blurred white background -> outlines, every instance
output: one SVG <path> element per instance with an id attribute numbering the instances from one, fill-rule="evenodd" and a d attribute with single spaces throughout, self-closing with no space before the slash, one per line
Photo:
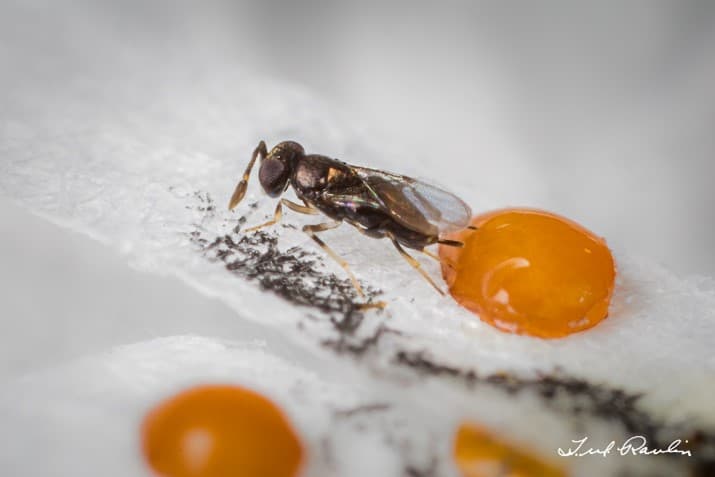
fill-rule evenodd
<path id="1" fill-rule="evenodd" d="M 336 105 L 372 127 L 378 141 L 381 134 L 433 159 L 425 168 L 438 167 L 441 154 L 458 155 L 466 162 L 520 161 L 531 165 L 535 181 L 543 181 L 547 193 L 544 204 L 519 204 L 544 206 L 580 221 L 631 252 L 647 255 L 680 272 L 715 274 L 715 190 L 711 184 L 715 171 L 715 3 L 706 1 L 584 2 L 375 2 L 288 2 L 266 1 L 232 7 L 232 15 L 217 14 L 218 28 L 235 34 L 237 57 L 272 75 L 298 81 L 330 98 Z M 485 182 L 502 182 L 508 187 L 508 178 L 474 177 L 474 188 Z"/>
<path id="2" fill-rule="evenodd" d="M 354 123 L 364 125 L 377 148 L 384 142 L 404 156 L 405 172 L 420 171 L 423 175 L 440 166 L 440 156 L 453 155 L 467 162 L 488 163 L 493 161 L 522 164 L 518 169 L 532 178 L 541 199 L 514 191 L 512 203 L 493 206 L 523 205 L 544 207 L 575 219 L 606 238 L 613 246 L 652 258 L 681 273 L 715 274 L 715 224 L 713 180 L 715 143 L 715 3 L 707 1 L 575 2 L 399 2 L 159 1 L 130 1 L 73 3 L 71 24 L 62 16 L 68 2 L 5 1 L 2 25 L 6 38 L 0 45 L 0 55 L 9 58 L 29 42 L 50 48 L 58 42 L 80 49 L 102 48 L 102 38 L 134 45 L 145 43 L 163 48 L 167 55 L 217 55 L 255 73 L 301 84 L 324 98 Z M 473 177 L 473 188 L 510 187 L 509 177 Z M 86 46 L 87 31 L 94 31 L 98 43 Z M 85 12 L 87 19 L 77 18 L 77 12 Z"/>

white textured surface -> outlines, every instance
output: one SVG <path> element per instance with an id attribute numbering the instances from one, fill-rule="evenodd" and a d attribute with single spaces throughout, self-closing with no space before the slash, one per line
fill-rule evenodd
<path id="1" fill-rule="evenodd" d="M 297 329 L 311 311 L 298 308 L 204 260 L 186 235 L 199 223 L 206 236 L 226 234 L 251 199 L 260 199 L 260 208 L 248 216 L 251 223 L 262 221 L 274 206 L 253 186 L 246 201 L 235 214 L 223 207 L 257 140 L 297 139 L 309 150 L 332 155 L 347 161 L 430 177 L 462 196 L 476 210 L 501 205 L 499 177 L 511 177 L 511 184 L 538 203 L 541 192 L 535 176 L 498 161 L 475 170 L 461 158 L 445 157 L 439 170 L 421 170 L 419 153 L 374 144 L 317 98 L 285 82 L 255 77 L 206 52 L 188 50 L 177 56 L 109 41 L 106 45 L 70 48 L 53 57 L 7 57 L 1 78 L 0 191 L 30 213 L 103 242 L 106 248 L 94 252 L 97 261 L 126 262 L 145 273 L 146 286 L 161 289 L 177 276 L 185 285 L 171 284 L 178 293 L 200 293 L 226 304 L 237 324 L 209 313 L 205 322 L 188 321 L 176 326 L 174 316 L 160 311 L 137 320 L 129 316 L 116 336 L 91 330 L 105 319 L 122 319 L 111 312 L 72 316 L 75 333 L 66 348 L 47 352 L 65 362 L 42 359 L 44 348 L 29 350 L 44 328 L 42 306 L 32 308 L 34 315 L 3 316 L 3 349 L 10 362 L 26 363 L 21 371 L 6 368 L 0 396 L 3 442 L 12 442 L 0 452 L 0 473 L 26 475 L 99 475 L 110 475 L 127 475 L 142 472 L 135 446 L 137 423 L 145 409 L 160 397 L 192 382 L 220 380 L 254 385 L 276 399 L 289 413 L 314 453 L 313 469 L 322 475 L 369 475 L 400 475 L 406 465 L 427 466 L 432 455 L 447 456 L 450 435 L 457 420 L 468 417 L 502 428 L 549 455 L 575 437 L 574 425 L 586 425 L 591 435 L 609 439 L 621 436 L 621 428 L 596 422 L 573 423 L 527 394 L 512 398 L 489 388 L 470 390 L 451 380 L 423 380 L 396 368 L 390 360 L 397 349 L 427 350 L 438 361 L 485 372 L 508 371 L 525 375 L 558 367 L 568 374 L 646 394 L 643 403 L 652 414 L 672 423 L 685 419 L 696 425 L 715 426 L 711 397 L 715 392 L 715 295 L 712 280 L 685 280 L 616 249 L 619 281 L 610 318 L 593 330 L 554 342 L 501 334 L 432 290 L 386 243 L 365 238 L 347 228 L 325 234 L 325 239 L 350 262 L 361 281 L 386 291 L 387 314 L 369 314 L 366 328 L 385 321 L 403 335 L 388 336 L 363 360 L 334 354 L 319 344 L 333 329 L 322 321 Z M 28 248 L 71 240 L 58 229 L 47 229 L 48 237 L 22 237 L 33 220 L 6 206 L 14 221 L 3 226 Z M 331 417 L 332 410 L 374 402 L 390 404 L 389 412 L 366 415 L 365 433 Z M 572 461 L 579 476 L 611 471 L 624 464 L 644 468 L 658 463 L 643 457 L 638 462 L 601 459 Z M 299 231 L 280 228 L 280 247 L 311 246 Z M 195 192 L 208 193 L 218 201 L 215 214 L 198 213 Z M 130 288 L 131 270 L 109 284 L 93 287 Z M 153 305 L 151 294 L 139 294 L 131 312 Z M 72 270 L 60 270 L 56 279 L 72 281 Z M 288 212 L 286 221 L 300 225 L 305 219 Z M 15 272 L 3 275 L 12 289 Z M 157 292 L 158 300 L 171 301 L 170 294 Z M 440 471 L 448 475 L 450 466 L 441 460 Z M 43 299 L 42 288 L 26 295 Z M 380 445 L 390 437 L 401 445 Z M 103 49 L 102 62 L 90 53 Z M 7 257 L 17 267 L 32 267 Z M 35 459 L 38 450 L 48 458 Z"/>

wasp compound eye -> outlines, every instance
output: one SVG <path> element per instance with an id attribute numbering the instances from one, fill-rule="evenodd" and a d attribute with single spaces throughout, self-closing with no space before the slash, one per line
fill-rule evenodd
<path id="1" fill-rule="evenodd" d="M 289 170 L 284 162 L 276 158 L 268 157 L 262 162 L 259 172 L 259 179 L 262 186 L 266 193 L 272 197 L 276 197 L 280 195 L 284 188 L 288 179 L 289 174 Z"/>

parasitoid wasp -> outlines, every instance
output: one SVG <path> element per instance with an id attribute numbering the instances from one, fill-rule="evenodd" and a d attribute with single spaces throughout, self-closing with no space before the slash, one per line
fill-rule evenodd
<path id="1" fill-rule="evenodd" d="M 374 238 L 389 238 L 401 256 L 425 278 L 440 294 L 444 293 L 415 258 L 406 252 L 404 247 L 416 250 L 438 260 L 438 256 L 424 248 L 435 243 L 451 246 L 464 246 L 461 242 L 442 238 L 445 234 L 470 227 L 471 209 L 464 201 L 449 192 L 410 177 L 353 165 L 321 155 L 305 153 L 304 148 L 296 142 L 286 141 L 279 143 L 268 152 L 265 142 L 261 141 L 255 149 L 248 165 L 229 202 L 229 209 L 233 210 L 244 197 L 251 172 L 256 161 L 260 156 L 259 181 L 266 194 L 275 198 L 281 196 L 291 185 L 304 206 L 282 197 L 276 207 L 273 219 L 244 231 L 249 232 L 277 223 L 282 218 L 282 206 L 303 214 L 323 214 L 333 221 L 303 227 L 303 231 L 346 271 L 360 296 L 364 296 L 363 290 L 346 262 L 327 245 L 317 234 L 337 227 L 344 221 L 364 234 Z"/>

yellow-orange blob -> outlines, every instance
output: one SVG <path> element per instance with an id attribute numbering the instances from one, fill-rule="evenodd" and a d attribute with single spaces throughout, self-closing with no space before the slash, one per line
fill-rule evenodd
<path id="1" fill-rule="evenodd" d="M 476 425 L 465 423 L 460 426 L 455 436 L 453 454 L 456 463 L 463 477 L 490 477 L 494 476 L 507 477 L 564 477 L 568 474 L 564 469 L 545 459 L 538 456 L 530 451 L 516 446 L 501 439 L 486 429 Z"/>
<path id="2" fill-rule="evenodd" d="M 156 406 L 145 418 L 142 428 L 142 451 L 149 464 L 158 475 L 169 477 L 292 477 L 297 476 L 302 463 L 303 450 L 299 439 L 282 413 L 271 401 L 253 391 L 236 386 L 214 385 L 193 388 L 179 394 Z"/>
<path id="3" fill-rule="evenodd" d="M 464 242 L 464 248 L 440 246 L 440 255 L 443 260 L 442 272 L 452 295 L 460 304 L 479 314 L 481 319 L 504 331 L 546 338 L 560 337 L 592 327 L 606 317 L 614 286 L 615 268 L 613 257 L 604 240 L 572 221 L 548 212 L 525 209 L 504 209 L 474 217 L 471 222 L 478 230 L 467 229 L 449 237 Z"/>

